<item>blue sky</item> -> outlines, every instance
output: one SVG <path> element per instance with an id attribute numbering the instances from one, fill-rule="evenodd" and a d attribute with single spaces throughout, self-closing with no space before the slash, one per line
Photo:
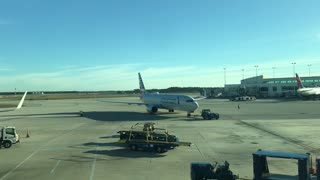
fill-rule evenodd
<path id="1" fill-rule="evenodd" d="M 275 72 L 275 77 L 286 77 L 294 75 L 292 62 L 296 62 L 294 70 L 302 76 L 309 76 L 308 64 L 311 64 L 311 75 L 319 75 L 320 59 L 320 26 L 319 22 L 320 14 L 320 1 L 270 0 L 266 1 L 246 0 L 199 0 L 174 0 L 94 0 L 90 1 L 74 0 L 65 1 L 59 0 L 0 1 L 0 91 L 12 91 L 15 87 L 19 90 L 39 91 L 44 90 L 129 90 L 138 88 L 137 72 L 141 72 L 147 88 L 165 88 L 173 86 L 197 86 L 214 87 L 223 86 L 223 68 L 226 68 L 227 83 L 238 83 L 242 77 L 242 68 L 246 77 L 255 76 L 255 65 L 259 65 L 257 74 L 272 77 L 272 67 L 276 67 Z"/>

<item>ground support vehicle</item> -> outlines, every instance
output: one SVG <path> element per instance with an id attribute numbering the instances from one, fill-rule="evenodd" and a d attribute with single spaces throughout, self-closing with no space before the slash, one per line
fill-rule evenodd
<path id="1" fill-rule="evenodd" d="M 317 180 L 320 180 L 320 156 L 318 156 L 315 161 L 316 161 L 316 165 L 315 172 L 314 172 L 317 176 Z"/>
<path id="2" fill-rule="evenodd" d="M 154 131 L 156 130 L 151 131 L 147 130 L 147 131 L 132 128 L 129 130 L 118 131 L 119 134 L 120 132 L 120 138 L 119 143 L 127 144 L 130 148 L 130 149 L 134 151 L 136 150 L 155 151 L 159 153 L 164 152 L 165 152 L 178 146 L 191 146 L 191 142 L 180 142 L 178 138 L 174 135 L 170 135 L 167 131 L 162 132 Z"/>
<path id="3" fill-rule="evenodd" d="M 137 123 L 130 128 L 133 129 L 143 129 L 143 131 L 149 131 L 151 132 L 157 129 L 164 130 L 166 129 L 156 128 L 155 127 L 155 123 L 153 122 L 145 122 L 143 123 Z"/>
<path id="4" fill-rule="evenodd" d="M 236 178 L 236 176 L 232 174 L 234 173 L 229 169 L 229 164 L 226 160 L 224 163 L 224 164 L 219 165 L 217 162 L 214 164 L 203 162 L 195 162 L 191 163 L 191 179 L 194 180 L 214 179 L 221 180 L 235 180 Z"/>
<path id="5" fill-rule="evenodd" d="M 206 120 L 209 119 L 207 120 L 216 119 L 216 120 L 219 119 L 220 116 L 219 113 L 210 112 L 212 111 L 209 109 L 202 109 L 201 116 L 204 117 L 202 118 Z"/>
<path id="6" fill-rule="evenodd" d="M 15 127 L 4 127 L 0 128 L 0 141 L 1 145 L 5 148 L 9 148 L 14 144 L 18 143 L 20 141 L 20 137 L 19 136 L 16 132 L 16 131 Z"/>
<path id="7" fill-rule="evenodd" d="M 235 97 L 231 97 L 230 100 L 231 101 L 252 101 L 256 100 L 256 97 L 254 96 L 239 96 Z"/>
<path id="8" fill-rule="evenodd" d="M 292 178 L 302 180 L 307 180 L 312 179 L 310 169 L 311 165 L 310 160 L 310 154 L 308 153 L 305 154 L 299 153 L 282 152 L 276 151 L 268 151 L 260 150 L 260 148 L 257 152 L 253 153 L 253 162 L 254 180 L 273 179 L 288 179 Z M 278 158 L 290 159 L 294 159 L 298 160 L 298 172 L 297 170 L 298 175 L 293 177 L 288 175 L 278 174 L 273 174 L 269 172 L 267 157 Z"/>

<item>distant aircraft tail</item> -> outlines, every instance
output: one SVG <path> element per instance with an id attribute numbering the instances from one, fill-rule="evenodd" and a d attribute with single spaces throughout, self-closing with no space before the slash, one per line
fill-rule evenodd
<path id="1" fill-rule="evenodd" d="M 296 72 L 296 78 L 298 89 L 303 88 L 302 82 L 298 74 Z"/>
<path id="2" fill-rule="evenodd" d="M 16 109 L 20 109 L 22 106 L 24 101 L 27 94 L 27 91 L 26 91 L 20 101 L 17 107 L 16 108 Z"/>
<path id="3" fill-rule="evenodd" d="M 140 92 L 141 94 L 145 93 L 145 87 L 140 73 L 138 73 L 139 78 L 139 82 Z"/>

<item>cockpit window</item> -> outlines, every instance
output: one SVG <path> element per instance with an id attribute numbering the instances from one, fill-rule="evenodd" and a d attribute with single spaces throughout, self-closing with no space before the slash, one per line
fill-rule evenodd
<path id="1" fill-rule="evenodd" d="M 192 99 L 188 99 L 190 100 L 186 100 L 186 102 L 194 102 L 194 100 Z"/>

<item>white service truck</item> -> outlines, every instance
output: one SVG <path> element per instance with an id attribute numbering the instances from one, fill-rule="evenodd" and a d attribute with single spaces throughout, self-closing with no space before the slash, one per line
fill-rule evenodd
<path id="1" fill-rule="evenodd" d="M 3 127 L 1 128 L 0 129 L 0 141 L 1 145 L 5 148 L 10 148 L 12 144 L 15 144 L 19 142 L 20 141 L 20 137 L 19 136 L 16 132 L 16 131 L 15 127 Z"/>

